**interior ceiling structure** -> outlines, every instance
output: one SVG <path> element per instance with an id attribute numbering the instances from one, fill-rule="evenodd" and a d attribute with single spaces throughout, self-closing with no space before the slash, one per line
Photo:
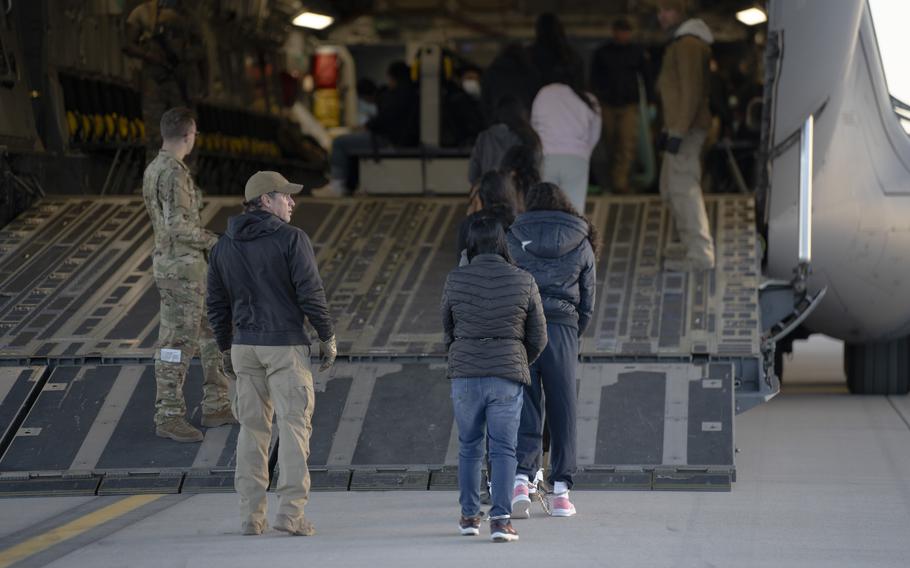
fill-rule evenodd
<path id="1" fill-rule="evenodd" d="M 276 0 L 283 10 L 294 12 L 294 7 L 333 14 L 337 22 L 325 32 L 334 39 L 355 39 L 364 35 L 362 27 L 372 27 L 378 40 L 401 38 L 432 31 L 445 33 L 445 37 L 484 37 L 492 39 L 523 39 L 533 36 L 534 20 L 539 13 L 550 11 L 559 14 L 569 35 L 576 38 L 601 37 L 615 18 L 622 16 L 628 18 L 641 33 L 644 40 L 657 39 L 660 34 L 656 18 L 656 0 L 331 0 Z M 747 35 L 747 28 L 735 20 L 736 11 L 763 4 L 754 0 L 692 0 L 689 5 L 692 12 L 706 20 L 721 41 L 744 39 Z M 362 32 L 346 38 L 345 29 L 360 26 Z"/>

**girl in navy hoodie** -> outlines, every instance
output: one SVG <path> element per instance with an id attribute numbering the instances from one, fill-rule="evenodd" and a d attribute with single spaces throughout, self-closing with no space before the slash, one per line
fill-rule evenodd
<path id="1" fill-rule="evenodd" d="M 593 316 L 595 293 L 595 257 L 598 239 L 595 228 L 573 206 L 564 192 L 553 183 L 540 183 L 531 188 L 526 197 L 526 212 L 518 216 L 509 230 L 508 239 L 510 252 L 516 264 L 533 275 L 538 285 L 547 322 L 548 345 L 531 369 L 531 385 L 525 387 L 517 450 L 518 465 L 512 503 L 512 518 L 528 518 L 530 503 L 530 481 L 540 468 L 542 445 L 542 394 L 546 395 L 546 414 L 550 437 L 550 474 L 547 482 L 554 488 L 554 496 L 550 503 L 550 515 L 555 516 L 572 516 L 577 511 L 568 496 L 576 469 L 576 367 L 579 351 L 579 340 Z"/>

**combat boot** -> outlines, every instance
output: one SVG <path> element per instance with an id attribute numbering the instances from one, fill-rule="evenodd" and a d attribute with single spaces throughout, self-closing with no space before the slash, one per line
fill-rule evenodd
<path id="1" fill-rule="evenodd" d="M 238 422 L 229 407 L 219 411 L 209 414 L 203 414 L 201 423 L 203 427 L 211 428 L 224 425 L 237 424 Z"/>
<path id="2" fill-rule="evenodd" d="M 293 520 L 284 515 L 277 515 L 274 525 L 275 530 L 288 533 L 295 536 L 311 536 L 316 534 L 314 525 L 306 519 L 302 518 Z"/>
<path id="3" fill-rule="evenodd" d="M 187 422 L 186 418 L 180 417 L 173 417 L 156 426 L 156 435 L 165 438 L 169 438 L 175 441 L 184 443 L 199 442 L 203 440 L 203 433 Z"/>

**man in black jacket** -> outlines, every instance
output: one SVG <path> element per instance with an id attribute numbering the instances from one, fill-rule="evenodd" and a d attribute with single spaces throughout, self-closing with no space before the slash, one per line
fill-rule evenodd
<path id="1" fill-rule="evenodd" d="M 598 182 L 603 186 L 609 181 L 614 193 L 623 194 L 630 193 L 630 174 L 634 164 L 638 141 L 639 125 L 639 78 L 644 84 L 649 78 L 647 54 L 642 46 L 632 42 L 632 29 L 628 21 L 621 18 L 612 23 L 613 37 L 594 52 L 591 68 L 591 86 L 601 103 L 603 125 L 600 143 L 604 148 L 611 164 L 610 172 L 597 171 Z"/>
<path id="2" fill-rule="evenodd" d="M 289 224 L 294 204 L 292 195 L 300 192 L 303 186 L 290 183 L 277 172 L 259 171 L 249 179 L 244 190 L 246 213 L 229 219 L 227 231 L 210 252 L 207 298 L 208 316 L 226 368 L 237 372 L 233 409 L 241 427 L 238 435 L 235 486 L 240 496 L 243 534 L 260 535 L 266 528 L 268 456 L 273 410 L 277 417 L 280 441 L 278 457 L 280 472 L 277 488 L 280 500 L 274 528 L 295 535 L 314 535 L 313 525 L 303 517 L 311 483 L 306 461 L 315 401 L 312 374 L 309 367 L 310 340 L 303 324 L 308 319 L 320 337 L 323 372 L 333 365 L 337 351 L 333 327 L 311 243 L 305 232 Z"/>

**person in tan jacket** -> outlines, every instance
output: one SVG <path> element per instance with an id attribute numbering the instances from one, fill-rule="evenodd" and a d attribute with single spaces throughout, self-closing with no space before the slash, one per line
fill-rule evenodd
<path id="1" fill-rule="evenodd" d="M 685 19 L 685 0 L 658 0 L 658 18 L 662 28 L 673 35 L 666 48 L 657 84 L 664 121 L 664 152 L 659 184 L 661 196 L 669 204 L 685 254 L 669 255 L 664 264 L 665 270 L 684 271 L 713 269 L 715 262 L 714 247 L 701 189 L 701 172 L 700 155 L 711 120 L 709 108 L 709 65 L 713 36 L 707 25 L 700 19 Z"/>

